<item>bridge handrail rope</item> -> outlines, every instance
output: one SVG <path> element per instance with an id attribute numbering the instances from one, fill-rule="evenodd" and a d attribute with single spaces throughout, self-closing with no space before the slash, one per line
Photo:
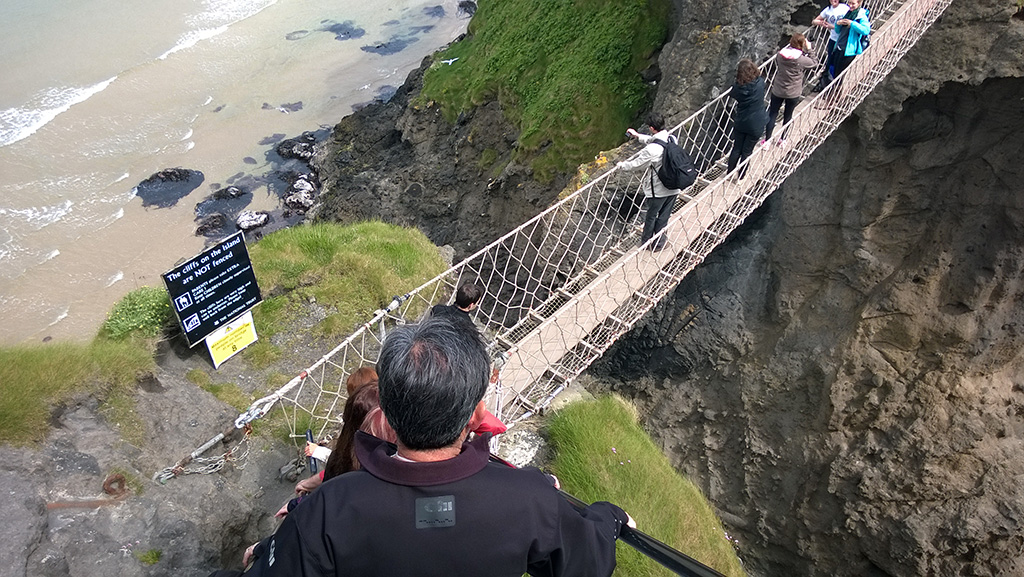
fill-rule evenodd
<path id="1" fill-rule="evenodd" d="M 667 228 L 660 233 L 670 248 L 657 253 L 646 250 L 658 237 L 639 247 L 638 212 L 639 183 L 648 176 L 608 169 L 523 224 L 406 295 L 398 296 L 346 339 L 281 388 L 254 402 L 233 424 L 244 428 L 277 405 L 283 407 L 287 424 L 298 445 L 308 427 L 319 440 L 331 435 L 339 426 L 347 376 L 361 366 L 374 364 L 389 327 L 419 320 L 432 305 L 448 301 L 462 282 L 478 282 L 487 292 L 474 316 L 494 338 L 491 356 L 503 359 L 500 382 L 489 392 L 488 403 L 510 425 L 536 412 L 626 332 L 781 184 L 844 121 L 941 14 L 952 0 L 875 0 L 872 5 L 871 45 L 828 88 L 799 107 L 791 122 L 775 128 L 793 144 L 787 148 L 759 147 L 734 173 L 725 174 L 724 162 L 732 143 L 730 124 L 733 104 L 725 91 L 670 130 L 693 156 L 701 176 L 694 185 L 681 194 Z M 174 467 L 156 473 L 160 481 L 192 471 L 180 465 L 197 457 L 195 452 Z M 806 32 L 821 57 L 828 30 L 814 27 Z M 761 66 L 769 82 L 774 76 L 774 55 Z M 745 167 L 745 178 L 735 181 L 736 172 Z M 600 171 L 606 161 L 602 155 L 595 163 Z M 822 72 L 820 68 L 808 72 L 808 79 Z M 231 449 L 220 458 L 233 459 Z"/>

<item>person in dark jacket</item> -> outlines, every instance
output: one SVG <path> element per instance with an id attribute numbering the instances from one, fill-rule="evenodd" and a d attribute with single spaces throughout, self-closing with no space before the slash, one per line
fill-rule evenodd
<path id="1" fill-rule="evenodd" d="M 260 546 L 254 567 L 245 575 L 314 577 L 342 575 L 424 577 L 460 575 L 486 575 L 494 577 L 521 577 L 524 573 L 547 576 L 610 576 L 615 566 L 615 543 L 623 524 L 632 524 L 625 512 L 611 503 L 597 502 L 579 513 L 556 492 L 551 477 L 535 469 L 516 469 L 490 461 L 486 436 L 463 443 L 485 412 L 482 399 L 488 383 L 490 364 L 481 336 L 449 318 L 431 316 L 419 324 L 396 327 L 384 343 L 377 364 L 381 410 L 397 436 L 397 445 L 357 432 L 356 453 L 363 468 L 329 480 L 297 506 L 271 538 Z"/>
<path id="2" fill-rule="evenodd" d="M 738 164 L 750 156 L 764 132 L 768 117 L 765 107 L 765 81 L 756 65 L 750 59 L 741 59 L 738 65 L 736 81 L 729 94 L 737 102 L 735 110 L 733 133 L 734 144 L 728 162 L 728 172 L 732 172 Z M 742 168 L 738 178 L 743 178 L 747 167 Z"/>
<path id="3" fill-rule="evenodd" d="M 788 44 L 775 57 L 776 73 L 771 86 L 767 125 L 765 133 L 765 141 L 770 141 L 773 133 L 778 114 L 784 103 L 783 124 L 789 124 L 803 91 L 804 70 L 815 67 L 816 63 L 809 55 L 812 46 L 803 34 L 797 33 L 792 35 Z M 781 146 L 785 145 L 785 135 L 783 134 L 777 144 Z"/>

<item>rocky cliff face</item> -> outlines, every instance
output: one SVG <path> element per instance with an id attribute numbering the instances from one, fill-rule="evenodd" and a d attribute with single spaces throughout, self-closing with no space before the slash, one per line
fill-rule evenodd
<path id="1" fill-rule="evenodd" d="M 954 2 L 944 16 L 859 110 L 760 210 L 594 368 L 610 388 L 635 399 L 649 417 L 647 425 L 680 469 L 699 481 L 740 540 L 742 553 L 754 575 L 1002 575 L 1023 574 L 1024 522 L 1024 336 L 1024 199 L 1019 151 L 1024 145 L 1024 24 L 1015 1 Z"/>
<path id="2" fill-rule="evenodd" d="M 730 526 L 752 573 L 825 575 L 1022 574 L 1024 500 L 1019 485 L 1024 473 L 1024 324 L 1024 220 L 1020 161 L 1024 115 L 1024 20 L 1015 0 L 954 1 L 943 17 L 846 124 L 739 230 L 594 368 L 605 386 L 635 399 L 650 416 L 647 425 L 679 468 L 701 483 Z M 382 217 L 420 226 L 438 243 L 454 243 L 463 255 L 545 207 L 562 185 L 535 184 L 526 169 L 507 163 L 517 138 L 492 102 L 449 126 L 432 106 L 407 107 L 418 83 L 413 76 L 395 99 L 344 120 L 321 156 L 328 197 L 320 216 L 341 219 Z M 764 58 L 788 32 L 802 29 L 820 8 L 812 2 L 676 0 L 676 31 L 659 58 L 661 79 L 655 107 L 678 119 L 730 84 L 739 57 Z"/>
<path id="3" fill-rule="evenodd" d="M 316 218 L 346 222 L 375 218 L 422 229 L 437 245 L 453 245 L 458 259 L 467 256 L 546 208 L 569 179 L 563 176 L 550 183 L 536 183 L 529 167 L 510 160 L 519 134 L 505 121 L 498 102 L 487 103 L 459 117 L 453 127 L 433 103 L 414 103 L 422 83 L 422 74 L 431 61 L 428 57 L 388 103 L 376 103 L 344 119 L 335 127 L 329 140 L 320 146 L 316 162 L 325 193 L 314 213 Z"/>

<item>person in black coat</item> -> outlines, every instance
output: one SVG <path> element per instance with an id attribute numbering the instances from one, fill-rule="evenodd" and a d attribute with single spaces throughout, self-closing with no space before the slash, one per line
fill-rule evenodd
<path id="1" fill-rule="evenodd" d="M 768 118 L 765 106 L 765 81 L 756 65 L 750 59 L 741 59 L 738 65 L 736 81 L 729 94 L 736 102 L 733 134 L 734 144 L 728 161 L 728 172 L 732 172 L 738 164 L 750 156 L 765 130 Z M 746 167 L 740 170 L 739 178 L 743 177 Z"/>

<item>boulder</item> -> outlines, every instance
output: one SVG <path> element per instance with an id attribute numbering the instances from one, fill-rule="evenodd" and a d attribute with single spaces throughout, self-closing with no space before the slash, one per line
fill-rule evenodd
<path id="1" fill-rule="evenodd" d="M 268 213 L 261 211 L 249 211 L 247 210 L 240 213 L 236 220 L 236 225 L 240 230 L 247 231 L 264 226 L 269 222 L 270 217 Z"/>

